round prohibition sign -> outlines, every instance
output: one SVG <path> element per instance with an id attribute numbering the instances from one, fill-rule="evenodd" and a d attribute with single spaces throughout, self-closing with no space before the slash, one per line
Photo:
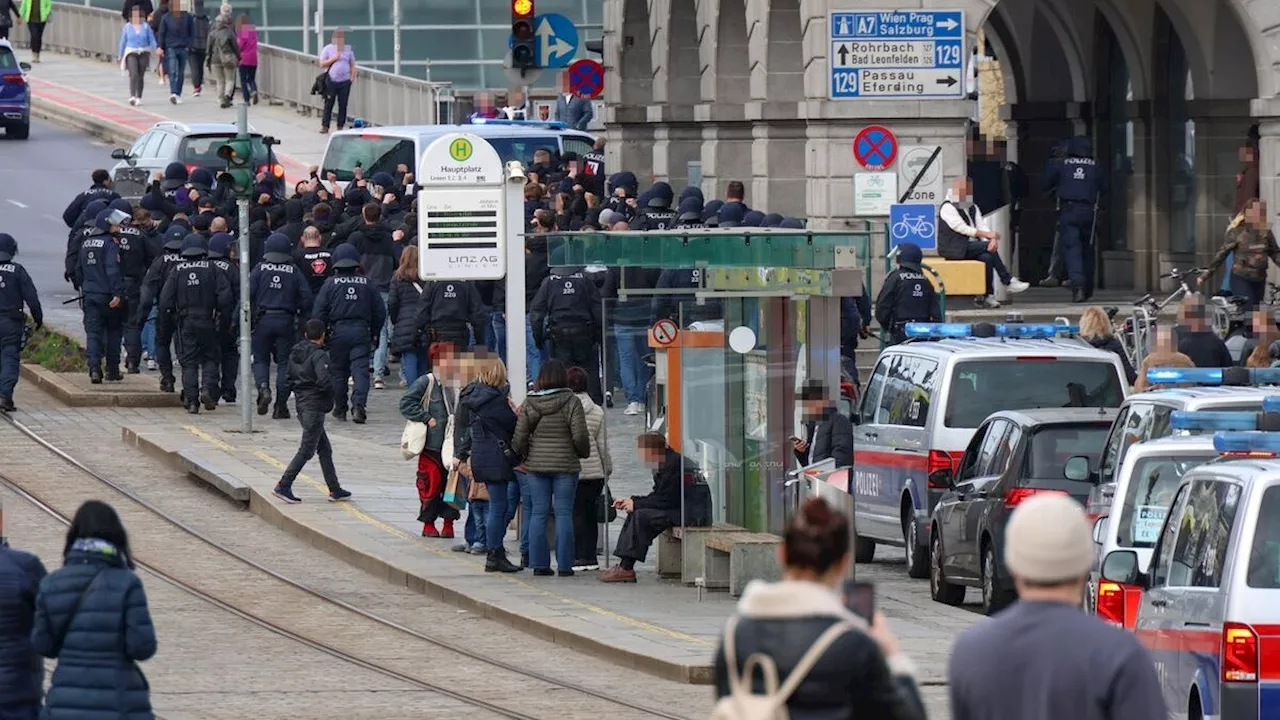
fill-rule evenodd
<path id="1" fill-rule="evenodd" d="M 656 343 L 662 346 L 669 345 L 674 342 L 678 335 L 678 328 L 675 322 L 669 319 L 662 319 L 655 323 L 652 329 L 653 338 Z"/>
<path id="2" fill-rule="evenodd" d="M 866 170 L 874 172 L 882 171 L 893 165 L 898 153 L 898 142 L 896 136 L 887 128 L 877 125 L 872 125 L 864 128 L 857 134 L 853 142 L 853 150 L 855 158 Z"/>

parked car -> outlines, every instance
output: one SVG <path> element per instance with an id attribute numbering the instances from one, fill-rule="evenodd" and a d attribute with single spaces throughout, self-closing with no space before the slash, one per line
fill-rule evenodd
<path id="1" fill-rule="evenodd" d="M 31 96 L 30 87 L 27 80 L 27 74 L 32 66 L 28 63 L 19 61 L 12 45 L 6 40 L 0 39 L 0 124 L 5 130 L 6 136 L 16 139 L 28 139 L 30 134 Z"/>
<path id="2" fill-rule="evenodd" d="M 217 156 L 218 149 L 239 132 L 235 124 L 209 123 L 189 124 L 164 120 L 140 135 L 129 149 L 115 149 L 111 157 L 119 161 L 112 170 L 114 190 L 126 199 L 140 198 L 156 173 L 162 173 L 169 164 L 180 161 L 189 171 L 202 167 L 218 172 L 225 168 L 226 162 Z M 264 136 L 250 128 L 250 134 L 254 142 L 253 161 L 258 171 L 279 179 L 277 186 L 284 189 L 284 167 L 276 163 Z"/>

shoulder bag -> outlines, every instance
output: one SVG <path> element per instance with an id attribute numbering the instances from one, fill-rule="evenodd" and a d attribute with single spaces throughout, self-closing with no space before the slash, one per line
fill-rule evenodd
<path id="1" fill-rule="evenodd" d="M 422 453 L 425 448 L 429 428 L 425 423 L 409 420 L 403 430 L 400 444 L 402 457 L 406 460 L 414 460 Z M 424 394 L 421 404 L 424 409 L 429 407 L 431 397 L 436 386 L 436 380 L 432 374 L 429 380 L 428 388 Z"/>

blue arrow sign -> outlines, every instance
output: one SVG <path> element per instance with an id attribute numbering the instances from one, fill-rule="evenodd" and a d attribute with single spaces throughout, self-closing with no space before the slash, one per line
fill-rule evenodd
<path id="1" fill-rule="evenodd" d="M 937 208 L 931 203 L 915 203 L 911 204 L 891 204 L 889 224 L 891 245 L 895 247 L 904 243 L 913 243 L 927 251 L 935 248 L 937 241 Z"/>
<path id="2" fill-rule="evenodd" d="M 561 14 L 552 13 L 537 16 L 534 23 L 535 37 L 535 53 L 541 67 L 550 68 L 565 68 L 573 61 L 579 46 L 579 34 L 577 28 L 569 18 Z"/>
<path id="3" fill-rule="evenodd" d="M 829 13 L 830 67 L 830 97 L 834 100 L 867 99 L 958 99 L 965 97 L 965 24 L 963 11 L 939 10 L 887 10 L 883 11 L 837 11 Z"/>

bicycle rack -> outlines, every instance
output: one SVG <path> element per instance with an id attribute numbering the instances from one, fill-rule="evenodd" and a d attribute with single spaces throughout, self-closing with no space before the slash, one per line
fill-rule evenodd
<path id="1" fill-rule="evenodd" d="M 1147 355 L 1152 344 L 1158 316 L 1152 314 L 1145 305 L 1134 305 L 1131 315 L 1132 359 L 1135 369 L 1139 368 Z"/>

